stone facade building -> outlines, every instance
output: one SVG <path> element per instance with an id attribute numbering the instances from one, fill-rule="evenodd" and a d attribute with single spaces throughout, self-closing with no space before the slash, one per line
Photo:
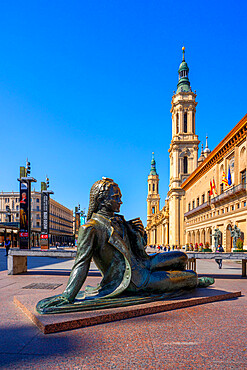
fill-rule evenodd
<path id="1" fill-rule="evenodd" d="M 247 115 L 246 115 L 217 146 L 182 185 L 184 192 L 184 242 L 193 244 L 198 243 L 206 243 L 213 244 L 212 236 L 217 228 L 220 232 L 221 238 L 221 242 L 226 252 L 230 252 L 232 248 L 231 228 L 235 225 L 241 230 L 244 245 L 247 246 L 247 226 L 246 187 L 246 175 L 247 157 L 246 153 L 247 143 Z M 231 185 L 229 186 L 222 182 L 224 172 L 228 177 L 230 171 Z M 212 190 L 210 193 L 210 181 Z"/>
<path id="2" fill-rule="evenodd" d="M 53 245 L 57 242 L 64 243 L 74 242 L 73 227 L 73 211 L 64 206 L 50 197 L 50 233 L 51 237 L 50 241 Z M 17 235 L 20 212 L 20 205 L 19 192 L 0 192 L 0 242 L 3 242 L 4 238 L 4 233 L 12 234 L 13 242 L 12 244 L 16 245 L 18 240 Z M 32 244 L 34 246 L 39 246 L 39 241 L 41 229 L 41 193 L 34 190 L 31 194 L 31 200 Z M 10 213 L 6 213 L 8 208 L 10 209 Z M 6 222 L 10 225 L 4 226 Z"/>
<path id="3" fill-rule="evenodd" d="M 160 244 L 181 247 L 188 243 L 200 243 L 212 245 L 212 236 L 215 229 L 220 230 L 222 236 L 221 240 L 225 250 L 230 251 L 232 247 L 230 228 L 236 225 L 241 229 L 244 245 L 247 245 L 247 227 L 246 222 L 247 218 L 246 197 L 246 129 L 247 115 L 242 119 L 211 153 L 206 140 L 206 145 L 198 159 L 198 146 L 200 142 L 196 133 L 195 119 L 196 115 L 196 94 L 191 89 L 188 75 L 189 69 L 185 60 L 183 47 L 183 59 L 178 71 L 179 75 L 179 80 L 176 93 L 172 96 L 172 138 L 169 150 L 170 166 L 170 176 L 169 189 L 164 206 L 160 211 L 159 207 L 160 197 L 158 187 L 159 178 L 156 171 L 156 166 L 154 158 L 152 160 L 150 173 L 148 177 L 147 224 L 148 244 Z M 223 172 L 227 174 L 230 170 L 232 182 L 230 186 L 222 184 Z"/>

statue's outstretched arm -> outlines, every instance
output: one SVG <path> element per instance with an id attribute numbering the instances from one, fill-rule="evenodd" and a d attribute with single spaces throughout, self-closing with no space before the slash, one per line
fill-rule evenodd
<path id="1" fill-rule="evenodd" d="M 85 281 L 90 267 L 90 263 L 92 258 L 93 252 L 93 246 L 96 232 L 95 228 L 90 225 L 85 225 L 80 228 L 79 232 L 78 241 L 77 254 L 74 265 L 72 269 L 68 283 L 63 295 L 65 297 L 71 302 L 73 301 L 80 290 L 82 286 Z"/>
<path id="2" fill-rule="evenodd" d="M 55 310 L 61 306 L 67 305 L 73 302 L 76 296 L 81 288 L 83 284 L 86 279 L 90 265 L 93 253 L 93 247 L 95 238 L 96 230 L 90 225 L 85 225 L 80 228 L 78 240 L 78 245 L 77 254 L 74 265 L 71 272 L 69 280 L 67 286 L 65 290 L 62 294 L 44 299 L 39 302 L 36 307 L 37 311 L 42 314 L 47 313 L 51 313 Z"/>

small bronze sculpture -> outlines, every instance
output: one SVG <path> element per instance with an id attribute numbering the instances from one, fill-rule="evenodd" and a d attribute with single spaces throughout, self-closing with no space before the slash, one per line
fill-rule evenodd
<path id="1" fill-rule="evenodd" d="M 42 314 L 51 313 L 69 312 L 109 307 L 113 307 L 146 302 L 163 298 L 165 293 L 194 288 L 198 286 L 207 286 L 213 283 L 213 279 L 207 278 L 198 279 L 196 272 L 185 270 L 188 257 L 185 253 L 178 251 L 149 255 L 145 252 L 146 240 L 146 234 L 141 220 L 137 218 L 126 222 L 124 217 L 116 214 L 120 211 L 121 201 L 121 192 L 117 184 L 112 179 L 104 178 L 93 185 L 90 192 L 90 201 L 86 224 L 80 227 L 77 254 L 66 289 L 61 295 L 44 299 L 37 304 L 37 311 Z M 84 292 L 79 292 L 86 279 L 92 258 L 102 274 L 103 278 L 96 288 L 86 287 Z"/>
<path id="2" fill-rule="evenodd" d="M 237 241 L 240 237 L 241 239 L 241 230 L 236 226 L 238 225 L 234 225 L 234 226 L 230 231 L 233 242 L 233 249 L 237 249 Z"/>

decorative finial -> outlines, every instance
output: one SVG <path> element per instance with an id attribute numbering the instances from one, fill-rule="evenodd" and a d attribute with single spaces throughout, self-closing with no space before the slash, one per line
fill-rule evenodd
<path id="1" fill-rule="evenodd" d="M 181 61 L 185 61 L 185 47 L 183 45 L 182 49 L 183 53 L 183 60 Z"/>
<path id="2" fill-rule="evenodd" d="M 210 149 L 208 147 L 208 136 L 206 136 L 206 143 L 204 153 L 207 157 L 211 152 Z"/>

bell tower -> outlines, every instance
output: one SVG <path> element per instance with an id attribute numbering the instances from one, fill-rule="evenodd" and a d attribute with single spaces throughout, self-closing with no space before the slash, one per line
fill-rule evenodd
<path id="1" fill-rule="evenodd" d="M 169 198 L 169 216 L 170 244 L 180 246 L 183 244 L 183 237 L 182 233 L 183 227 L 183 192 L 181 185 L 198 166 L 198 145 L 200 142 L 195 132 L 195 117 L 197 102 L 195 101 L 196 97 L 196 93 L 192 92 L 188 76 L 189 72 L 189 68 L 185 60 L 185 49 L 183 46 L 182 50 L 183 54 L 181 63 L 178 71 L 179 79 L 176 93 L 173 95 L 171 104 L 172 122 L 172 138 L 169 150 L 168 149 L 170 160 L 170 175 L 169 190 L 168 194 Z"/>
<path id="2" fill-rule="evenodd" d="M 154 157 L 154 153 L 152 153 L 151 169 L 149 174 L 148 177 L 148 187 L 147 208 L 147 224 L 149 223 L 154 215 L 159 212 L 160 203 L 159 186 L 159 175 L 157 174 L 156 167 L 156 163 Z"/>
<path id="3" fill-rule="evenodd" d="M 198 150 L 198 146 L 199 142 L 198 137 L 195 133 L 195 117 L 197 102 L 195 101 L 196 97 L 196 94 L 192 92 L 188 76 L 189 68 L 185 60 L 185 49 L 183 46 L 183 58 L 178 71 L 179 77 L 176 94 L 173 95 L 171 111 L 172 115 L 172 139 L 169 150 L 170 156 L 170 182 L 169 189 L 176 188 L 197 168 Z"/>

